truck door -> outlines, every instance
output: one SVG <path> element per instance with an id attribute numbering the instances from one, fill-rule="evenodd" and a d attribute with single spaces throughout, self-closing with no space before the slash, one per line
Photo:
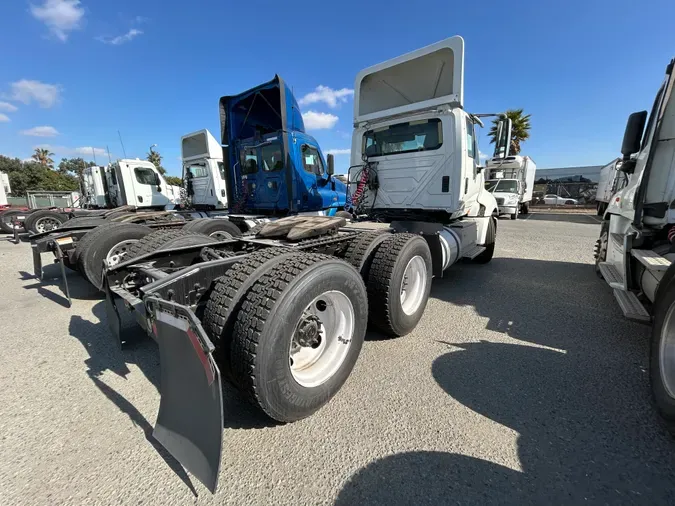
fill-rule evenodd
<path id="1" fill-rule="evenodd" d="M 304 211 L 317 211 L 331 207 L 337 203 L 337 192 L 333 189 L 333 185 L 329 182 L 326 170 L 326 166 L 321 153 L 317 146 L 310 142 L 305 141 L 299 144 L 300 157 L 302 165 L 301 177 L 298 182 L 301 187 L 298 192 L 301 202 L 299 206 L 299 210 Z"/>
<path id="2" fill-rule="evenodd" d="M 246 202 L 246 208 L 250 210 L 265 210 L 269 211 L 289 209 L 286 181 L 285 163 L 281 141 L 276 138 L 272 140 L 259 145 L 240 148 L 240 159 L 242 184 Z"/>
<path id="3" fill-rule="evenodd" d="M 213 204 L 213 188 L 207 163 L 201 160 L 194 162 L 186 163 L 184 167 L 184 179 L 191 181 L 192 203 L 196 205 L 208 205 Z"/>
<path id="4" fill-rule="evenodd" d="M 465 195 L 464 197 L 465 209 L 471 207 L 477 199 L 479 191 L 483 188 L 482 178 L 478 177 L 478 170 L 477 170 L 479 154 L 473 123 L 469 117 L 465 115 L 466 132 L 467 162 L 467 168 L 464 176 L 466 178 L 462 182 Z"/>
<path id="5" fill-rule="evenodd" d="M 137 166 L 133 168 L 132 180 L 134 189 L 134 196 L 138 202 L 135 205 L 142 207 L 165 207 L 170 201 L 169 196 L 164 194 L 166 186 L 163 193 L 160 176 L 156 168 L 152 168 L 145 166 Z"/>

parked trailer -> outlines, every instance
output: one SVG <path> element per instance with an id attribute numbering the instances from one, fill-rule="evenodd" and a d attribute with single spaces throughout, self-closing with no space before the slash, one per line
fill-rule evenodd
<path id="1" fill-rule="evenodd" d="M 493 257 L 497 227 L 495 198 L 484 189 L 484 178 L 475 156 L 478 152 L 474 127 L 481 120 L 463 109 L 464 39 L 454 37 L 359 72 L 355 86 L 355 125 L 352 144 L 351 202 L 357 214 L 389 223 L 389 228 L 374 230 L 348 228 L 343 217 L 292 216 L 265 224 L 257 235 L 204 243 L 204 237 L 185 238 L 184 247 L 158 247 L 169 233 L 160 231 L 138 242 L 135 255 L 116 265 L 104 267 L 107 320 L 120 346 L 129 338 L 121 322 L 122 312 L 131 312 L 140 326 L 158 343 L 161 367 L 160 408 L 153 436 L 212 492 L 216 489 L 222 448 L 223 415 L 221 375 L 274 421 L 291 422 L 310 416 L 333 398 L 351 372 L 361 349 L 368 321 L 383 334 L 392 337 L 406 335 L 414 329 L 425 310 L 433 276 L 442 277 L 445 270 L 462 258 L 485 264 Z M 265 130 L 278 132 L 279 148 L 283 153 L 303 147 L 291 131 L 298 105 L 281 79 L 268 83 L 255 115 L 257 132 L 265 139 Z M 240 102 L 221 99 L 222 134 L 228 185 L 240 175 L 238 145 L 248 144 L 237 139 L 244 118 L 251 116 L 251 96 L 247 108 Z M 496 152 L 507 156 L 510 143 L 510 121 L 502 114 L 498 126 Z M 278 104 L 278 110 L 268 111 L 265 104 Z"/>
<path id="2" fill-rule="evenodd" d="M 671 431 L 675 433 L 675 215 L 671 209 L 675 196 L 675 94 L 674 58 L 667 67 L 665 78 L 656 96 L 647 122 L 647 111 L 633 113 L 628 120 L 621 149 L 622 161 L 619 169 L 628 179 L 626 186 L 613 194 L 609 202 L 595 249 L 596 269 L 610 286 L 622 311 L 627 318 L 651 324 L 650 369 L 651 390 L 656 406 Z"/>

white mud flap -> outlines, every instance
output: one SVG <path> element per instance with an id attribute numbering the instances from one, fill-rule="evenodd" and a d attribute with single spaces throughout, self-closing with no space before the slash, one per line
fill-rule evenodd
<path id="1" fill-rule="evenodd" d="M 188 307 L 149 296 L 145 301 L 153 333 L 159 347 L 161 370 L 160 407 L 153 435 L 180 463 L 212 492 L 216 491 L 221 457 L 223 430 L 223 408 L 220 372 L 212 355 L 214 348 L 193 312 Z"/>

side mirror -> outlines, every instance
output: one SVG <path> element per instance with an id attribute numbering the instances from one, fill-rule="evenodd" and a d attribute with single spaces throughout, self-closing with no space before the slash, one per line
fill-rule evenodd
<path id="1" fill-rule="evenodd" d="M 497 133 L 493 158 L 498 158 L 505 159 L 509 154 L 511 142 L 512 130 L 512 123 L 510 119 L 504 115 L 499 121 L 497 125 Z"/>
<path id="2" fill-rule="evenodd" d="M 328 154 L 327 157 L 327 174 L 331 177 L 334 173 L 334 155 L 332 154 Z"/>
<path id="3" fill-rule="evenodd" d="M 626 160 L 633 154 L 637 153 L 640 149 L 641 140 L 643 133 L 647 117 L 647 111 L 639 111 L 631 114 L 628 119 L 625 130 L 621 150 L 624 160 Z"/>
<path id="4" fill-rule="evenodd" d="M 157 191 L 161 193 L 162 189 L 161 190 L 161 185 L 157 185 Z"/>

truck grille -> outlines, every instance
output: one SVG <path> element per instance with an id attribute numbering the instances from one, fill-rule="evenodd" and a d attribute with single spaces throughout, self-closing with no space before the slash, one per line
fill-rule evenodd
<path id="1" fill-rule="evenodd" d="M 496 198 L 497 204 L 500 205 L 504 205 L 504 198 Z"/>

